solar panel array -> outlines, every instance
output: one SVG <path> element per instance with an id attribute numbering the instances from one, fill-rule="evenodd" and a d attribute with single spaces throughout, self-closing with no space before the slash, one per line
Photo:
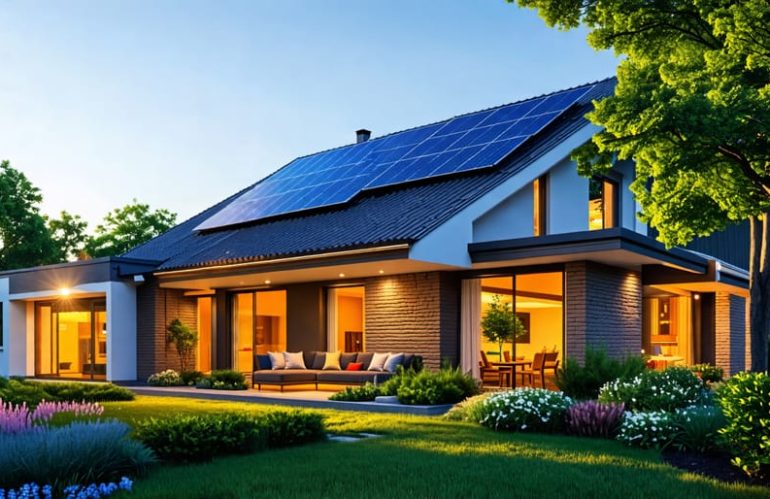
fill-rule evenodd
<path id="1" fill-rule="evenodd" d="M 499 107 L 460 116 L 444 121 L 396 133 L 368 141 L 299 158 L 265 179 L 198 226 L 197 230 L 206 230 L 250 222 L 269 217 L 345 203 L 364 190 L 494 166 L 510 154 L 527 139 L 542 130 L 593 88 L 589 85 Z"/>

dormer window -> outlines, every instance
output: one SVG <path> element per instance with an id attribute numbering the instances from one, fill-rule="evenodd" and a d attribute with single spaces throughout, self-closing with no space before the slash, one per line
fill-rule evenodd
<path id="1" fill-rule="evenodd" d="M 533 208 L 533 236 L 541 236 L 546 234 L 546 218 L 547 180 L 547 175 L 543 175 L 533 182 L 533 199 L 534 203 Z"/>
<path id="2" fill-rule="evenodd" d="M 589 222 L 589 230 L 598 230 L 612 228 L 617 226 L 617 208 L 618 184 L 612 180 L 602 177 L 595 177 L 590 179 L 589 188 L 589 198 L 588 202 Z"/>

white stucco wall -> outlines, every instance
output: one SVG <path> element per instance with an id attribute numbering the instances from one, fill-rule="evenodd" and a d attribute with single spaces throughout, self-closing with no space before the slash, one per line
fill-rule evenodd
<path id="1" fill-rule="evenodd" d="M 0 325 L 0 330 L 3 336 L 2 341 L 3 347 L 0 347 L 0 376 L 9 376 L 8 365 L 8 360 L 7 347 L 9 340 L 9 302 L 8 304 L 9 283 L 7 278 L 0 278 L 0 307 L 2 307 L 2 322 Z"/>
<path id="2" fill-rule="evenodd" d="M 547 199 L 548 234 L 557 234 L 584 231 L 588 230 L 588 196 L 589 182 L 587 178 L 578 175 L 576 163 L 568 159 L 563 159 L 549 171 L 549 181 Z"/>
<path id="3" fill-rule="evenodd" d="M 473 241 L 477 242 L 516 238 L 529 237 L 533 235 L 533 228 L 534 194 L 533 189 L 531 185 L 524 187 L 473 222 Z"/>
<path id="4" fill-rule="evenodd" d="M 132 284 L 124 282 L 108 282 L 106 306 L 107 306 L 107 379 L 113 381 L 127 381 L 136 380 L 137 351 L 136 330 L 136 289 Z"/>

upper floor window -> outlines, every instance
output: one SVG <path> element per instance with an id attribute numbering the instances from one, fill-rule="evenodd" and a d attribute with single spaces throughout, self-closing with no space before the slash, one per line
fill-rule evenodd
<path id="1" fill-rule="evenodd" d="M 0 350 L 2 350 L 4 345 L 3 340 L 4 333 L 3 322 L 3 302 L 0 302 Z"/>
<path id="2" fill-rule="evenodd" d="M 589 230 L 598 230 L 612 228 L 617 226 L 617 208 L 618 204 L 617 200 L 618 190 L 617 183 L 609 179 L 601 177 L 595 177 L 590 179 L 589 188 L 589 199 L 588 203 L 589 213 Z"/>
<path id="3" fill-rule="evenodd" d="M 546 234 L 546 216 L 547 176 L 543 175 L 533 182 L 533 199 L 534 203 L 533 208 L 533 236 L 541 236 Z"/>

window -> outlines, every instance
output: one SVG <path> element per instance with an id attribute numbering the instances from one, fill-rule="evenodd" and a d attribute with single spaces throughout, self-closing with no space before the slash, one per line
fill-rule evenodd
<path id="1" fill-rule="evenodd" d="M 365 320 L 364 315 L 365 291 L 363 286 L 350 286 L 352 287 L 329 288 L 327 302 L 327 342 L 329 351 L 360 352 L 365 350 Z"/>
<path id="2" fill-rule="evenodd" d="M 589 186 L 589 230 L 598 230 L 612 228 L 617 226 L 617 183 L 606 178 L 597 177 L 590 179 Z"/>
<path id="3" fill-rule="evenodd" d="M 265 354 L 269 351 L 285 351 L 287 333 L 286 290 L 273 290 L 244 293 L 238 293 L 233 296 L 232 311 L 233 342 L 234 352 L 234 368 L 245 373 L 253 372 L 253 362 L 255 354 Z"/>
<path id="4" fill-rule="evenodd" d="M 540 177 L 533 182 L 533 236 L 541 236 L 546 234 L 546 215 L 547 177 L 546 175 Z"/>
<path id="5" fill-rule="evenodd" d="M 643 301 L 643 346 L 646 353 L 651 355 L 650 359 L 656 363 L 656 367 L 665 367 L 678 364 L 690 364 L 693 360 L 694 347 L 692 321 L 692 297 L 685 295 L 672 295 L 662 294 L 658 296 L 645 297 Z"/>
<path id="6" fill-rule="evenodd" d="M 199 338 L 197 347 L 198 351 L 196 357 L 196 370 L 206 373 L 211 371 L 212 367 L 212 305 L 213 301 L 212 297 L 201 297 L 197 299 L 197 318 Z"/>
<path id="7" fill-rule="evenodd" d="M 4 316 L 3 313 L 4 309 L 3 306 L 4 306 L 3 302 L 0 302 L 0 350 L 2 350 L 4 345 L 3 341 L 4 333 L 4 324 L 3 320 Z"/>

